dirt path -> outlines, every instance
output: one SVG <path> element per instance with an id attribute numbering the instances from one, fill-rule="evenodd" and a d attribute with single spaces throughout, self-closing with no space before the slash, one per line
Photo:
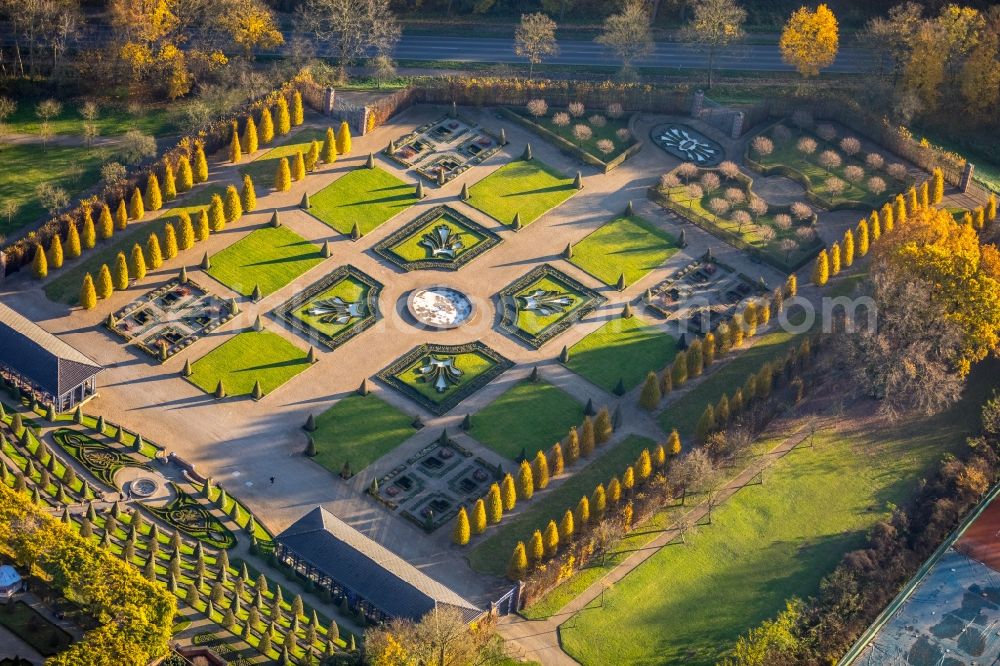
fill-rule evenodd
<path id="1" fill-rule="evenodd" d="M 519 615 L 510 615 L 503 618 L 500 624 L 500 632 L 507 640 L 516 642 L 525 653 L 526 657 L 550 666 L 572 665 L 578 663 L 560 649 L 559 627 L 576 613 L 587 609 L 605 590 L 621 580 L 640 565 L 682 535 L 686 526 L 695 525 L 710 515 L 712 508 L 728 500 L 746 485 L 750 485 L 758 474 L 801 444 L 813 432 L 807 423 L 795 433 L 765 454 L 757 458 L 753 463 L 723 485 L 711 500 L 704 501 L 685 513 L 675 526 L 663 531 L 660 535 L 635 552 L 553 615 L 542 620 L 528 620 Z"/>

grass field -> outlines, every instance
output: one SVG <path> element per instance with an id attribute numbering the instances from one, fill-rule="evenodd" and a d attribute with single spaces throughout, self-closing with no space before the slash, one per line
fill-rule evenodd
<path id="1" fill-rule="evenodd" d="M 372 169 L 361 167 L 345 174 L 320 191 L 310 196 L 311 208 L 309 212 L 323 222 L 342 234 L 349 234 L 356 222 L 362 235 L 369 233 L 394 216 L 417 202 L 414 186 L 377 167 Z"/>
<path id="2" fill-rule="evenodd" d="M 182 205 L 174 206 L 167 210 L 158 219 L 147 222 L 131 223 L 124 232 L 118 232 L 107 241 L 99 241 L 93 250 L 86 252 L 77 260 L 67 260 L 62 269 L 54 272 L 55 277 L 45 285 L 44 290 L 48 298 L 53 301 L 72 305 L 78 303 L 79 291 L 85 274 L 89 272 L 96 278 L 102 264 L 108 264 L 111 268 L 118 252 L 124 252 L 128 258 L 134 244 L 138 243 L 144 247 L 149 234 L 154 232 L 161 233 L 166 222 L 176 222 L 177 216 L 182 210 L 192 215 L 207 207 L 213 195 L 225 191 L 221 185 L 213 185 L 196 189 L 181 199 Z M 193 263 L 199 256 L 196 245 L 188 251 L 188 263 Z"/>
<path id="3" fill-rule="evenodd" d="M 317 429 L 312 435 L 316 444 L 317 454 L 313 460 L 335 474 L 339 474 L 345 462 L 349 462 L 352 472 L 357 473 L 413 435 L 412 418 L 372 394 L 366 396 L 352 395 L 344 398 L 316 419 Z"/>
<path id="4" fill-rule="evenodd" d="M 3 215 L 0 219 L 0 236 L 8 235 L 15 230 L 45 215 L 45 211 L 35 189 L 43 182 L 66 190 L 72 202 L 77 194 L 90 188 L 100 181 L 100 166 L 110 158 L 110 152 L 105 148 L 91 148 L 50 145 L 45 147 L 38 145 L 0 145 L 0 202 L 12 201 L 19 207 L 13 216 Z"/>
<path id="5" fill-rule="evenodd" d="M 469 204 L 507 225 L 511 225 L 514 213 L 519 213 L 522 225 L 526 226 L 539 218 L 547 211 L 559 205 L 576 193 L 572 178 L 566 178 L 554 169 L 534 158 L 530 161 L 516 160 L 498 169 L 471 187 Z"/>
<path id="6" fill-rule="evenodd" d="M 527 459 L 533 459 L 537 451 L 547 449 L 566 435 L 570 427 L 580 424 L 583 418 L 583 407 L 562 390 L 543 381 L 535 382 L 525 381 L 512 388 L 487 407 L 474 415 L 472 421 L 473 427 L 468 434 L 506 458 L 515 459 L 524 451 Z"/>
<path id="7" fill-rule="evenodd" d="M 283 157 L 288 157 L 290 166 L 295 155 L 299 150 L 305 154 L 314 140 L 323 141 L 325 137 L 325 131 L 313 128 L 307 128 L 289 134 L 284 137 L 275 137 L 272 148 L 252 161 L 240 166 L 240 173 L 251 175 L 258 193 L 268 192 L 273 189 L 278 166 L 278 160 Z"/>
<path id="8" fill-rule="evenodd" d="M 188 378 L 190 382 L 207 393 L 214 393 L 219 381 L 223 381 L 227 394 L 231 396 L 251 394 L 255 381 L 259 380 L 266 395 L 309 367 L 307 354 L 278 334 L 266 331 L 247 331 L 240 333 L 201 358 L 192 365 L 192 375 Z"/>
<path id="9" fill-rule="evenodd" d="M 628 116 L 616 119 L 605 117 L 607 123 L 603 126 L 597 126 L 590 123 L 588 117 L 576 118 L 569 126 L 559 127 L 553 123 L 552 116 L 565 109 L 550 109 L 548 115 L 541 117 L 535 117 L 525 111 L 517 110 L 526 120 L 537 124 L 594 156 L 608 163 L 617 157 L 635 142 L 631 135 L 624 142 L 616 133 L 622 129 L 628 129 L 629 121 Z M 573 127 L 578 124 L 585 124 L 592 132 L 592 137 L 582 142 L 573 137 Z M 614 145 L 614 150 L 606 154 L 599 150 L 596 144 L 602 140 L 610 140 Z M 594 110 L 595 113 L 603 115 L 603 110 Z"/>
<path id="10" fill-rule="evenodd" d="M 119 135 L 133 129 L 156 136 L 163 136 L 177 131 L 174 114 L 164 106 L 155 106 L 141 105 L 135 114 L 124 108 L 99 105 L 97 117 L 93 121 L 102 137 Z M 84 119 L 80 114 L 81 103 L 63 102 L 61 113 L 49 121 L 52 133 L 62 135 L 78 135 L 82 138 Z M 42 122 L 37 116 L 35 111 L 38 100 L 32 102 L 19 101 L 16 111 L 7 120 L 11 132 L 36 134 L 40 132 Z"/>
<path id="11" fill-rule="evenodd" d="M 571 262 L 608 285 L 614 285 L 622 273 L 625 277 L 626 284 L 631 285 L 662 264 L 678 250 L 675 238 L 644 219 L 636 216 L 618 218 L 603 225 L 574 246 Z"/>
<path id="12" fill-rule="evenodd" d="M 207 271 L 212 277 L 244 296 L 249 296 L 257 284 L 264 296 L 278 290 L 323 261 L 319 248 L 301 237 L 286 227 L 261 227 L 232 245 L 211 257 L 211 268 Z"/>
<path id="13" fill-rule="evenodd" d="M 626 467 L 634 462 L 643 449 L 655 446 L 655 442 L 643 437 L 633 435 L 614 445 L 614 448 L 586 466 L 576 470 L 574 474 L 554 489 L 535 494 L 534 498 L 528 503 L 528 509 L 514 517 L 504 519 L 499 525 L 488 530 L 484 539 L 473 547 L 468 556 L 471 567 L 478 571 L 495 575 L 503 575 L 517 541 L 528 541 L 535 529 L 544 529 L 549 520 L 560 520 L 567 508 L 574 508 L 582 495 L 590 495 L 598 483 L 606 483 L 612 476 L 621 475 Z"/>
<path id="14" fill-rule="evenodd" d="M 602 327 L 585 337 L 570 348 L 567 368 L 607 391 L 612 391 L 621 378 L 627 391 L 642 382 L 650 369 L 660 370 L 672 361 L 677 352 L 676 339 L 634 316 L 628 319 L 617 317 L 606 322 Z"/>
<path id="15" fill-rule="evenodd" d="M 580 664 L 633 663 L 664 663 L 713 664 L 729 650 L 741 632 L 778 613 L 788 597 L 816 594 L 821 578 L 835 567 L 844 553 L 860 546 L 872 525 L 885 516 L 889 505 L 906 503 L 921 479 L 943 455 L 963 448 L 965 438 L 976 429 L 978 409 L 991 387 L 986 368 L 980 368 L 964 400 L 952 410 L 933 418 L 917 418 L 875 431 L 862 427 L 853 429 L 848 418 L 840 431 L 829 429 L 816 432 L 815 448 L 803 448 L 778 461 L 760 485 L 749 486 L 713 512 L 713 524 L 690 533 L 685 544 L 663 548 L 608 591 L 601 607 L 588 608 L 569 619 L 560 632 L 564 647 Z M 669 631 L 654 634 L 649 627 L 670 626 Z"/>

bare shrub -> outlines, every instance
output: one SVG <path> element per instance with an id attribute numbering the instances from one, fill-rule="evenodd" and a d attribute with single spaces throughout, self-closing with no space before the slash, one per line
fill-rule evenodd
<path id="1" fill-rule="evenodd" d="M 842 159 L 836 151 L 830 150 L 826 150 L 821 153 L 818 158 L 818 163 L 823 167 L 829 171 L 840 166 L 842 163 Z"/>
<path id="2" fill-rule="evenodd" d="M 746 200 L 746 194 L 741 188 L 731 187 L 725 189 L 724 195 L 726 200 L 735 205 L 742 203 Z"/>
<path id="3" fill-rule="evenodd" d="M 568 105 L 567 109 L 574 118 L 578 118 L 584 115 L 585 111 L 585 107 L 583 103 L 579 102 L 573 102 Z"/>
<path id="4" fill-rule="evenodd" d="M 759 197 L 754 196 L 750 199 L 748 207 L 751 213 L 756 217 L 765 216 L 768 210 L 768 205 L 766 201 Z"/>
<path id="5" fill-rule="evenodd" d="M 842 151 L 849 156 L 857 155 L 861 149 L 861 145 L 860 140 L 854 137 L 846 137 L 841 140 L 839 144 Z"/>
<path id="6" fill-rule="evenodd" d="M 754 138 L 751 144 L 752 148 L 759 156 L 764 157 L 768 156 L 773 152 L 774 146 L 772 140 L 762 135 Z"/>
<path id="7" fill-rule="evenodd" d="M 697 166 L 689 162 L 685 162 L 678 166 L 676 170 L 679 175 L 687 182 L 692 178 L 697 175 L 698 171 Z"/>
<path id="8" fill-rule="evenodd" d="M 867 180 L 867 186 L 869 191 L 876 195 L 880 195 L 887 190 L 886 182 L 881 177 L 873 176 Z"/>
<path id="9" fill-rule="evenodd" d="M 589 126 L 582 124 L 577 124 L 572 128 L 573 136 L 581 143 L 590 139 L 593 135 L 593 131 Z"/>
<path id="10" fill-rule="evenodd" d="M 720 180 L 717 174 L 711 172 L 707 172 L 699 179 L 706 192 L 710 193 L 717 189 L 720 185 Z"/>
<path id="11" fill-rule="evenodd" d="M 862 167 L 855 165 L 850 165 L 845 168 L 844 173 L 845 178 L 850 182 L 856 184 L 862 181 L 865 176 L 865 172 Z"/>
<path id="12" fill-rule="evenodd" d="M 805 155 L 810 155 L 816 152 L 817 146 L 816 141 L 810 137 L 802 137 L 797 143 L 797 149 Z"/>
<path id="13" fill-rule="evenodd" d="M 686 189 L 688 195 L 690 199 L 701 199 L 704 194 L 702 189 L 699 185 L 695 184 L 689 184 Z"/>
<path id="14" fill-rule="evenodd" d="M 905 179 L 908 172 L 906 166 L 900 163 L 893 163 L 887 167 L 887 173 L 894 179 L 901 181 Z"/>
<path id="15" fill-rule="evenodd" d="M 811 227 L 805 226 L 797 229 L 795 232 L 796 237 L 800 242 L 805 243 L 811 242 L 817 237 L 816 231 Z"/>
<path id="16" fill-rule="evenodd" d="M 772 241 L 776 236 L 775 230 L 769 226 L 765 225 L 755 225 L 752 230 L 753 233 L 766 242 Z"/>
<path id="17" fill-rule="evenodd" d="M 731 206 L 726 200 L 717 197 L 711 199 L 708 203 L 708 207 L 716 216 L 724 216 L 729 210 Z"/>
<path id="18" fill-rule="evenodd" d="M 782 240 L 779 244 L 779 249 L 784 252 L 787 260 L 791 253 L 797 251 L 800 247 L 799 243 L 792 239 L 788 238 Z"/>
<path id="19" fill-rule="evenodd" d="M 617 102 L 613 102 L 607 106 L 606 111 L 608 116 L 613 119 L 617 119 L 621 117 L 624 113 L 622 104 Z"/>
<path id="20" fill-rule="evenodd" d="M 833 125 L 826 123 L 817 126 L 816 131 L 817 134 L 820 138 L 829 143 L 836 139 L 837 135 L 837 131 Z"/>
<path id="21" fill-rule="evenodd" d="M 827 178 L 824 184 L 826 191 L 835 196 L 838 196 L 842 194 L 846 188 L 846 182 L 837 177 L 834 176 Z"/>
<path id="22" fill-rule="evenodd" d="M 558 112 L 553 115 L 552 120 L 553 124 L 561 128 L 565 127 L 569 125 L 571 121 L 569 114 L 565 112 Z"/>
<path id="23" fill-rule="evenodd" d="M 548 105 L 546 101 L 542 99 L 533 99 L 528 102 L 527 107 L 528 110 L 534 117 L 539 118 L 546 115 L 548 111 Z"/>
<path id="24" fill-rule="evenodd" d="M 740 171 L 740 170 L 737 164 L 728 160 L 720 163 L 718 169 L 721 174 L 728 179 L 732 179 L 736 178 Z"/>
<path id="25" fill-rule="evenodd" d="M 670 172 L 660 176 L 660 189 L 671 189 L 680 186 L 680 179 L 676 173 Z"/>
<path id="26" fill-rule="evenodd" d="M 792 226 L 792 220 L 790 215 L 785 213 L 780 213 L 774 216 L 774 224 L 780 229 L 784 231 L 790 230 Z"/>
<path id="27" fill-rule="evenodd" d="M 736 224 L 741 232 L 744 226 L 751 223 L 751 216 L 747 211 L 741 210 L 736 210 L 731 215 L 730 219 Z"/>
<path id="28" fill-rule="evenodd" d="M 615 150 L 615 145 L 611 140 L 607 139 L 601 139 L 596 142 L 596 146 L 599 151 L 604 154 L 607 155 Z"/>
<path id="29" fill-rule="evenodd" d="M 598 128 L 605 127 L 607 123 L 607 119 L 604 115 L 598 114 L 594 114 L 589 117 L 588 121 L 592 127 Z"/>
<path id="30" fill-rule="evenodd" d="M 619 128 L 615 133 L 617 138 L 623 142 L 631 141 L 632 136 L 631 131 L 627 128 Z"/>
<path id="31" fill-rule="evenodd" d="M 812 209 L 804 202 L 796 202 L 790 205 L 790 214 L 797 220 L 802 221 L 811 217 L 812 213 Z"/>
<path id="32" fill-rule="evenodd" d="M 875 170 L 879 170 L 883 168 L 885 164 L 885 159 L 881 154 L 873 152 L 866 155 L 865 164 L 871 169 Z"/>

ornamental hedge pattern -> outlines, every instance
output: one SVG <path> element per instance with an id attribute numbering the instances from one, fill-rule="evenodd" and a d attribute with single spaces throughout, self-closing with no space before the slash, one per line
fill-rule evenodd
<path id="1" fill-rule="evenodd" d="M 151 467 L 135 460 L 129 456 L 112 448 L 81 432 L 67 428 L 60 428 L 52 433 L 53 440 L 65 451 L 82 465 L 93 476 L 108 487 L 114 489 L 118 488 L 113 478 L 124 467 L 132 467 L 148 471 L 152 471 Z"/>
<path id="2" fill-rule="evenodd" d="M 500 291 L 497 295 L 501 316 L 500 329 L 537 349 L 553 338 L 561 334 L 575 323 L 593 311 L 607 300 L 604 296 L 547 263 L 535 268 Z M 517 296 L 544 278 L 563 284 L 575 295 L 583 299 L 582 303 L 551 324 L 536 333 L 532 333 L 519 327 L 517 323 L 519 308 Z"/>
<path id="3" fill-rule="evenodd" d="M 373 249 L 379 256 L 405 271 L 428 269 L 441 269 L 455 271 L 502 242 L 500 236 L 449 206 L 441 205 L 429 210 L 376 244 Z M 410 239 L 421 229 L 439 218 L 449 218 L 455 226 L 462 227 L 482 238 L 476 244 L 457 253 L 453 260 L 428 259 L 409 262 L 394 252 L 393 248 Z"/>
<path id="4" fill-rule="evenodd" d="M 236 539 L 232 532 L 194 498 L 181 490 L 171 482 L 171 487 L 177 496 L 168 504 L 163 507 L 144 505 L 145 509 L 158 518 L 175 527 L 181 532 L 217 549 L 229 549 L 236 545 Z"/>

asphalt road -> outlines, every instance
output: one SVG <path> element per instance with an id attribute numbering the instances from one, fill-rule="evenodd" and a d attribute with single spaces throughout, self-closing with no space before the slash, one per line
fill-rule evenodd
<path id="1" fill-rule="evenodd" d="M 451 61 L 475 63 L 525 63 L 526 59 L 514 56 L 512 39 L 488 37 L 464 37 L 403 34 L 394 54 L 397 60 Z M 792 71 L 791 67 L 782 62 L 778 44 L 754 44 L 750 45 L 736 45 L 719 51 L 716 55 L 716 67 L 720 69 L 775 72 Z M 637 66 L 683 69 L 706 68 L 709 54 L 682 43 L 657 42 L 653 54 L 636 61 Z M 560 55 L 544 59 L 546 64 L 619 66 L 620 62 L 611 51 L 593 41 L 559 41 Z M 842 73 L 854 73 L 862 71 L 867 63 L 868 55 L 864 50 L 846 46 L 840 51 L 835 62 L 827 71 Z"/>

